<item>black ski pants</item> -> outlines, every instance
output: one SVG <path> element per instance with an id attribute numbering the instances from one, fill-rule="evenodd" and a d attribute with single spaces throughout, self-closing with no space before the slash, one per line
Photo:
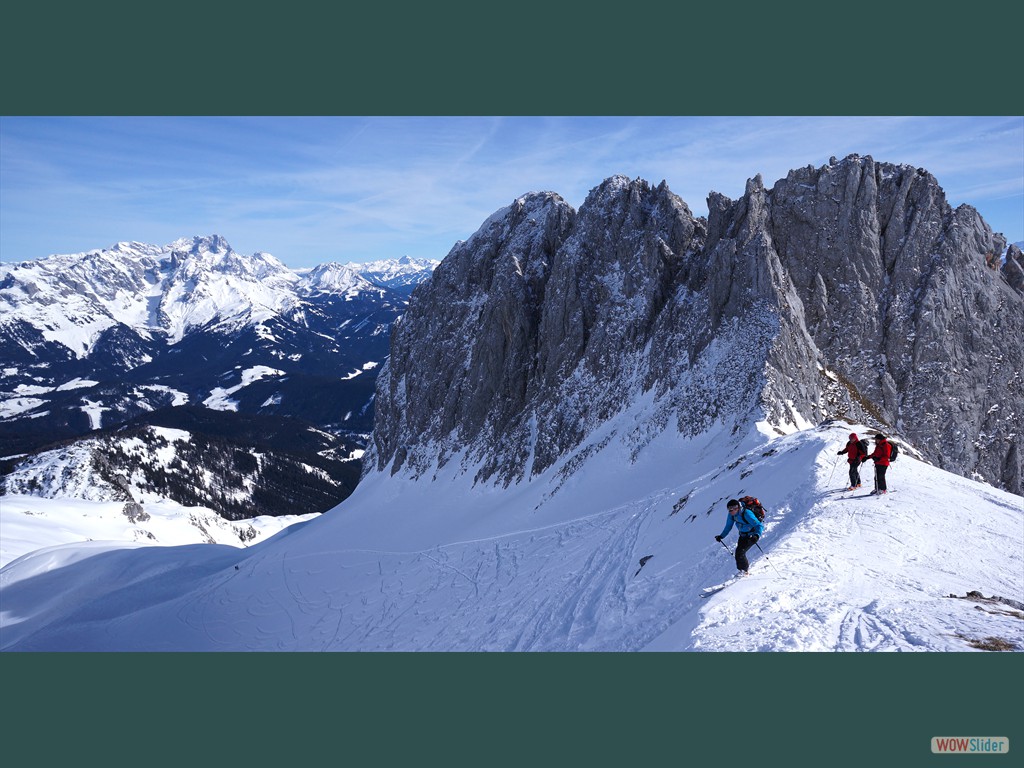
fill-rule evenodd
<path id="1" fill-rule="evenodd" d="M 859 471 L 860 461 L 854 461 L 849 463 L 849 470 L 850 486 L 853 487 L 859 486 L 861 482 Z"/>
<path id="2" fill-rule="evenodd" d="M 749 564 L 746 552 L 757 542 L 759 538 L 756 534 L 740 534 L 735 552 L 735 559 L 737 568 L 741 571 L 748 572 Z"/>
<path id="3" fill-rule="evenodd" d="M 875 487 L 876 491 L 887 491 L 886 476 L 887 465 L 883 465 L 876 463 L 875 466 Z"/>

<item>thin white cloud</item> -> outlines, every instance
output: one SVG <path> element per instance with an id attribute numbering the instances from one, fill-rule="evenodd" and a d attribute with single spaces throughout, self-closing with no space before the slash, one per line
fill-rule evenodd
<path id="1" fill-rule="evenodd" d="M 135 239 L 161 244 L 191 234 L 222 234 L 241 252 L 268 251 L 296 266 L 403 255 L 443 257 L 456 240 L 468 238 L 491 213 L 525 192 L 550 189 L 578 207 L 591 189 L 613 174 L 663 181 L 702 216 L 709 191 L 739 197 L 748 179 L 760 173 L 769 186 L 792 169 L 855 153 L 926 168 L 938 178 L 952 204 L 970 203 L 1011 240 L 1024 239 L 1024 117 L 486 117 L 469 118 L 117 118 L 1 119 L 0 124 L 0 211 L 3 215 L 0 250 L 4 259 L 20 259 L 111 245 L 118 240 Z"/>

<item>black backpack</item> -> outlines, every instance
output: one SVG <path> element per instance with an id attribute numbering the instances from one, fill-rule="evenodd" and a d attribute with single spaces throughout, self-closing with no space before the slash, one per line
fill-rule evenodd
<path id="1" fill-rule="evenodd" d="M 757 498 L 752 496 L 745 496 L 738 499 L 743 505 L 751 510 L 760 522 L 764 522 L 766 514 L 765 510 Z"/>
<path id="2" fill-rule="evenodd" d="M 889 459 L 890 463 L 896 460 L 899 453 L 899 450 L 897 444 L 889 441 L 890 449 L 890 454 Z"/>
<path id="3" fill-rule="evenodd" d="M 857 445 L 860 451 L 861 459 L 864 460 L 871 453 L 870 448 L 869 441 L 865 438 L 857 441 Z"/>

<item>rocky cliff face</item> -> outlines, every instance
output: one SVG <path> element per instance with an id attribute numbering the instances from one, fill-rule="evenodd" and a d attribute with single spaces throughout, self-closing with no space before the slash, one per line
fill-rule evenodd
<path id="1" fill-rule="evenodd" d="M 708 220 L 698 218 L 665 186 L 614 176 L 592 191 L 577 213 L 556 194 L 529 194 L 492 216 L 470 240 L 456 246 L 427 283 L 416 290 L 406 315 L 393 329 L 390 361 L 378 380 L 374 439 L 365 469 L 422 472 L 456 458 L 480 480 L 513 481 L 559 464 L 564 474 L 613 437 L 636 451 L 665 428 L 696 436 L 718 422 L 739 429 L 757 420 L 785 428 L 838 416 L 873 424 L 908 441 L 940 467 L 978 476 L 1020 494 L 1024 347 L 1024 272 L 1019 249 L 1007 246 L 968 205 L 951 210 L 937 181 L 922 169 L 880 163 L 855 155 L 820 168 L 797 169 L 768 190 L 756 176 L 738 201 L 711 193 Z M 628 410 L 634 416 L 600 437 L 601 427 Z"/>
<path id="2" fill-rule="evenodd" d="M 830 403 L 829 413 L 840 407 L 902 434 L 932 462 L 946 469 L 975 476 L 1021 493 L 1021 418 L 1024 413 L 1024 299 L 1019 248 L 1000 264 L 1006 238 L 993 233 L 975 209 L 966 205 L 951 209 L 937 180 L 923 169 L 878 163 L 867 157 L 852 156 L 822 168 L 793 171 L 769 195 L 770 221 L 766 229 L 782 266 L 805 310 L 805 325 L 823 365 L 839 375 L 850 395 Z M 796 407 L 808 408 L 811 402 L 791 391 Z"/>

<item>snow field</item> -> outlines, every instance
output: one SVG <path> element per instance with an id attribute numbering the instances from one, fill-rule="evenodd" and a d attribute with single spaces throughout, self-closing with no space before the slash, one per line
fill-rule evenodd
<path id="1" fill-rule="evenodd" d="M 72 614 L 39 600 L 39 607 L 3 620 L 3 649 L 391 651 L 972 651 L 966 640 L 997 636 L 1024 648 L 1020 616 L 946 596 L 974 590 L 1020 600 L 1024 593 L 1024 531 L 1019 497 L 949 474 L 904 455 L 889 472 L 891 493 L 882 499 L 824 487 L 849 426 L 827 425 L 773 438 L 708 436 L 699 444 L 677 438 L 660 437 L 631 464 L 622 458 L 629 450 L 612 441 L 553 494 L 543 480 L 509 487 L 472 486 L 455 461 L 424 480 L 370 474 L 345 503 L 313 521 L 296 525 L 246 550 L 211 547 L 207 564 L 196 549 L 180 564 L 176 548 L 144 548 L 83 558 L 74 548 L 49 552 L 45 564 L 30 556 L 3 569 L 3 597 L 31 607 L 38 583 L 73 593 L 91 584 Z M 769 510 L 767 534 L 751 553 L 752 575 L 705 599 L 699 593 L 735 573 L 732 555 L 712 538 L 724 527 L 726 500 L 744 493 L 756 494 Z M 131 588 L 98 587 L 90 571 L 112 557 L 141 574 L 161 573 L 159 580 L 140 577 Z M 58 567 L 61 556 L 76 560 L 67 570 Z M 839 468 L 830 483 L 846 484 Z"/>

